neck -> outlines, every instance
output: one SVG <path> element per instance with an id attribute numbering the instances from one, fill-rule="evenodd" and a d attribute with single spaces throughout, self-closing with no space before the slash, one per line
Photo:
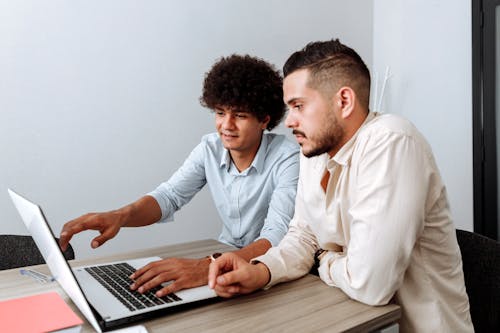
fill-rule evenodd
<path id="1" fill-rule="evenodd" d="M 251 157 L 243 156 L 239 156 L 238 152 L 230 151 L 230 155 L 233 163 L 236 167 L 239 173 L 247 169 L 251 164 L 255 156 L 250 158 Z"/>
<path id="2" fill-rule="evenodd" d="M 231 159 L 233 163 L 236 167 L 239 172 L 241 172 L 247 169 L 252 163 L 255 157 L 260 146 L 260 142 L 259 145 L 257 145 L 251 149 L 243 151 L 235 150 L 229 150 L 229 153 L 231 157 Z"/>
<path id="3" fill-rule="evenodd" d="M 336 146 L 336 147 L 328 152 L 330 158 L 334 156 L 356 133 L 363 124 L 367 117 L 369 112 L 365 111 L 363 112 L 357 112 L 352 115 L 348 121 L 344 122 L 343 128 L 344 130 L 344 134 L 342 138 Z"/>

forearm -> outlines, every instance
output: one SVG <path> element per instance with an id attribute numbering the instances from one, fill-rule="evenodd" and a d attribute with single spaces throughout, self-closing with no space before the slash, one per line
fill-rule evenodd
<path id="1" fill-rule="evenodd" d="M 266 239 L 262 238 L 238 250 L 233 252 L 234 253 L 248 262 L 250 260 L 267 252 L 268 249 L 272 247 L 271 243 Z"/>
<path id="2" fill-rule="evenodd" d="M 161 209 L 158 203 L 152 196 L 146 195 L 138 200 L 113 212 L 117 214 L 119 218 L 121 226 L 126 227 L 137 227 L 146 226 L 155 223 L 161 219 Z"/>
<path id="3" fill-rule="evenodd" d="M 285 244 L 281 246 L 271 249 L 263 256 L 256 259 L 265 264 L 270 270 L 272 277 L 272 285 L 279 283 L 296 279 L 308 273 L 311 269 L 314 263 L 314 251 L 310 251 L 309 247 L 299 243 L 296 243 L 297 247 L 291 244 Z"/>

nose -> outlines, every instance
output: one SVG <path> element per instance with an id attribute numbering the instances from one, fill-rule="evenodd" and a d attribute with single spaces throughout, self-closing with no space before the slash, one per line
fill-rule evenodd
<path id="1" fill-rule="evenodd" d="M 230 113 L 226 113 L 228 114 L 225 114 L 222 120 L 222 127 L 225 129 L 230 129 L 234 128 L 234 118 L 232 114 Z"/>
<path id="2" fill-rule="evenodd" d="M 290 110 L 289 111 L 286 118 L 284 123 L 286 127 L 291 128 L 293 128 L 297 126 L 297 121 L 293 114 L 293 112 L 294 111 Z"/>

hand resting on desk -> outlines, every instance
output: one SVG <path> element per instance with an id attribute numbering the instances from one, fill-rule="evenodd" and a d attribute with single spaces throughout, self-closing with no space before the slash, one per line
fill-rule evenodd
<path id="1" fill-rule="evenodd" d="M 209 270 L 208 281 L 209 287 L 215 290 L 218 295 L 222 297 L 232 297 L 239 294 L 247 294 L 263 287 L 270 281 L 270 273 L 267 267 L 262 263 L 252 264 L 233 253 L 225 253 L 210 264 Z"/>

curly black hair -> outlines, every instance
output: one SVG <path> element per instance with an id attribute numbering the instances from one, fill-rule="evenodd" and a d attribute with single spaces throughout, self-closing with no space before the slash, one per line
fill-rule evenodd
<path id="1" fill-rule="evenodd" d="M 283 79 L 279 72 L 273 66 L 262 59 L 245 55 L 238 55 L 234 54 L 227 57 L 223 57 L 216 62 L 205 76 L 202 95 L 200 98 L 201 105 L 213 110 L 219 107 L 227 107 L 250 113 L 254 115 L 261 121 L 265 120 L 266 116 L 271 117 L 266 129 L 271 130 L 279 124 L 285 113 L 286 109 L 283 99 L 282 83 Z"/>

